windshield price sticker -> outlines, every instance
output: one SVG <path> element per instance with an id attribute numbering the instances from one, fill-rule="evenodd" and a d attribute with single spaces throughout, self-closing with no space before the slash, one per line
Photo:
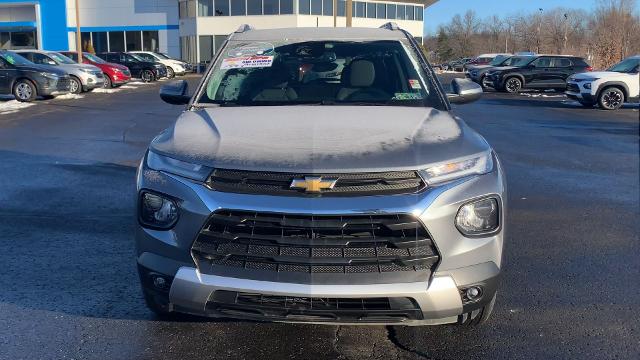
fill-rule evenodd
<path id="1" fill-rule="evenodd" d="M 415 79 L 409 79 L 409 84 L 412 89 L 420 89 L 422 88 L 420 83 L 419 80 Z"/>
<path id="2" fill-rule="evenodd" d="M 230 58 L 224 59 L 221 65 L 221 69 L 251 68 L 272 67 L 274 56 L 246 56 L 244 57 L 240 57 Z"/>

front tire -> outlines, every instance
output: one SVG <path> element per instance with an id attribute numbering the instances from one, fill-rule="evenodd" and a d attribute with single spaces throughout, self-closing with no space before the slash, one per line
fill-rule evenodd
<path id="1" fill-rule="evenodd" d="M 75 77 L 71 77 L 70 82 L 70 92 L 74 94 L 80 94 L 82 91 L 83 90 L 81 81 L 77 78 Z"/>
<path id="2" fill-rule="evenodd" d="M 625 98 L 624 93 L 619 88 L 613 87 L 609 87 L 602 90 L 598 98 L 598 103 L 600 107 L 604 110 L 614 110 L 618 109 L 623 105 Z"/>
<path id="3" fill-rule="evenodd" d="M 109 89 L 113 88 L 113 84 L 110 78 L 107 74 L 103 74 L 104 78 L 103 88 L 105 89 Z"/>
<path id="4" fill-rule="evenodd" d="M 522 82 L 519 78 L 515 77 L 511 77 L 506 79 L 504 87 L 506 92 L 511 93 L 518 93 L 522 88 Z"/>
<path id="5" fill-rule="evenodd" d="M 14 85 L 13 90 L 13 94 L 16 100 L 20 102 L 30 102 L 34 100 L 37 96 L 37 90 L 35 85 L 30 81 L 26 79 L 22 79 L 17 81 Z"/>
<path id="6" fill-rule="evenodd" d="M 167 67 L 167 77 L 170 79 L 174 78 L 176 76 L 175 72 L 171 67 Z"/>
<path id="7" fill-rule="evenodd" d="M 150 70 L 143 70 L 141 74 L 141 78 L 145 83 L 149 83 L 155 80 L 155 77 L 152 71 Z"/>

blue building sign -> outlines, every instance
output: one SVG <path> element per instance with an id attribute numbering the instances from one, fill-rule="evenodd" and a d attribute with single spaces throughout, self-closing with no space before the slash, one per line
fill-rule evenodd
<path id="1" fill-rule="evenodd" d="M 67 26 L 67 12 L 65 0 L 0 0 L 0 48 L 12 49 L 27 48 L 39 48 L 55 50 L 69 50 L 69 44 Z"/>

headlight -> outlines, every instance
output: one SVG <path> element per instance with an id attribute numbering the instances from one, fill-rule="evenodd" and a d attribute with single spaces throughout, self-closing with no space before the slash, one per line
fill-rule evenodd
<path id="1" fill-rule="evenodd" d="M 179 160 L 157 154 L 151 151 L 147 152 L 147 158 L 146 163 L 148 168 L 159 171 L 162 171 L 198 181 L 204 182 L 212 171 L 212 169 L 208 167 Z"/>
<path id="2" fill-rule="evenodd" d="M 464 235 L 470 236 L 486 234 L 493 232 L 499 228 L 499 207 L 497 199 L 493 198 L 487 198 L 480 200 L 465 204 L 459 210 L 456 216 L 455 223 L 459 231 Z"/>
<path id="3" fill-rule="evenodd" d="M 573 79 L 574 81 L 579 82 L 591 82 L 599 80 L 599 78 L 582 78 L 580 79 Z"/>
<path id="4" fill-rule="evenodd" d="M 583 87 L 586 89 L 590 89 L 592 88 L 591 84 L 592 85 L 589 81 L 588 83 L 583 84 Z"/>
<path id="5" fill-rule="evenodd" d="M 178 207 L 175 201 L 165 196 L 153 193 L 142 191 L 140 198 L 140 210 L 139 219 L 142 224 L 153 228 L 168 229 L 174 226 L 178 218 Z"/>
<path id="6" fill-rule="evenodd" d="M 478 75 L 478 71 L 475 71 L 475 70 L 471 72 L 472 77 L 473 76 L 477 76 Z"/>
<path id="7" fill-rule="evenodd" d="M 78 69 L 81 71 L 88 74 L 92 74 L 94 71 L 89 69 L 81 68 L 82 69 Z"/>
<path id="8" fill-rule="evenodd" d="M 41 72 L 40 75 L 46 78 L 54 80 L 59 78 L 60 77 L 56 74 L 52 73 Z"/>
<path id="9" fill-rule="evenodd" d="M 477 175 L 489 173 L 493 170 L 493 158 L 490 150 L 482 155 L 455 162 L 446 163 L 433 166 L 421 171 L 421 173 L 425 180 L 429 185 L 448 181 L 472 175 Z"/>

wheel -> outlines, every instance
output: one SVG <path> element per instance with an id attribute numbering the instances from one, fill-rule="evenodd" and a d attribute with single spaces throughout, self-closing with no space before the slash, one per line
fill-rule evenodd
<path id="1" fill-rule="evenodd" d="M 613 87 L 609 87 L 602 90 L 598 98 L 598 103 L 601 108 L 605 110 L 614 110 L 619 108 L 623 105 L 624 101 L 624 93 L 619 88 Z"/>
<path id="2" fill-rule="evenodd" d="M 155 80 L 155 77 L 152 71 L 150 70 L 143 70 L 141 75 L 141 79 L 145 82 L 147 83 L 151 82 Z"/>
<path id="3" fill-rule="evenodd" d="M 480 325 L 486 323 L 493 311 L 495 304 L 497 293 L 496 293 L 488 304 L 481 308 L 470 313 L 463 314 L 458 317 L 458 324 L 462 326 L 467 326 L 472 327 Z"/>
<path id="4" fill-rule="evenodd" d="M 171 67 L 167 67 L 167 77 L 170 79 L 175 77 L 176 76 L 174 71 Z"/>
<path id="5" fill-rule="evenodd" d="M 37 94 L 37 90 L 35 86 L 31 81 L 24 79 L 19 79 L 14 85 L 13 90 L 13 94 L 16 100 L 20 102 L 30 102 L 36 99 Z"/>
<path id="6" fill-rule="evenodd" d="M 485 76 L 487 75 L 482 75 L 479 80 L 479 83 L 480 85 L 483 89 L 484 90 L 488 89 L 487 88 L 484 84 Z"/>
<path id="7" fill-rule="evenodd" d="M 511 77 L 506 80 L 505 85 L 505 90 L 509 93 L 516 93 L 520 91 L 522 87 L 522 82 L 519 78 L 515 77 Z"/>
<path id="8" fill-rule="evenodd" d="M 79 79 L 75 77 L 71 77 L 70 82 L 70 92 L 74 94 L 80 94 L 82 91 L 82 85 Z"/>
<path id="9" fill-rule="evenodd" d="M 112 82 L 110 78 L 107 74 L 103 74 L 104 78 L 103 88 L 108 89 L 112 88 L 113 86 Z"/>

